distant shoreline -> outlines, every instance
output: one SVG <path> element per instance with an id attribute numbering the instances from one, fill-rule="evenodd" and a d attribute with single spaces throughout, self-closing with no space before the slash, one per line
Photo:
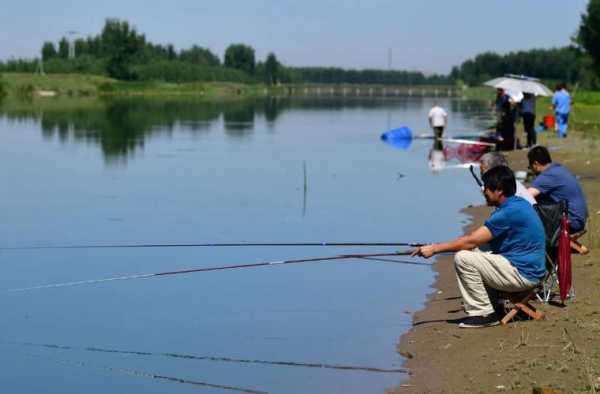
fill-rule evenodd
<path id="1" fill-rule="evenodd" d="M 132 81 L 121 81 L 98 75 L 80 74 L 56 74 L 14 73 L 1 73 L 0 80 L 8 97 L 36 97 L 49 98 L 66 96 L 71 97 L 154 96 L 187 96 L 200 97 L 209 100 L 218 99 L 263 97 L 270 96 L 352 97 L 375 97 L 379 98 L 392 97 L 464 97 L 465 88 L 448 85 L 414 85 L 410 86 L 377 84 L 321 84 L 313 83 L 269 85 L 257 83 L 211 82 L 172 83 L 159 81 L 140 82 Z"/>

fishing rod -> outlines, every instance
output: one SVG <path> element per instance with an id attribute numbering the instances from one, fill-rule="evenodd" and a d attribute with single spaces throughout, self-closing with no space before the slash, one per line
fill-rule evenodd
<path id="1" fill-rule="evenodd" d="M 484 141 L 469 139 L 470 138 L 479 138 L 476 136 L 464 136 L 442 137 L 438 137 L 431 135 L 418 135 L 411 137 L 414 139 L 419 139 L 434 140 L 443 142 L 452 143 L 471 145 L 478 145 L 485 146 L 494 147 L 497 145 L 494 143 Z"/>
<path id="2" fill-rule="evenodd" d="M 495 147 L 496 145 L 497 144 L 488 142 L 480 141 L 476 141 L 464 139 L 452 138 L 436 138 L 436 140 L 444 142 L 453 143 L 472 145 L 479 145 L 484 146 Z"/>
<path id="3" fill-rule="evenodd" d="M 223 266 L 194 268 L 185 269 L 181 270 L 142 274 L 138 274 L 116 277 L 68 282 L 50 284 L 21 288 L 9 289 L 4 291 L 9 293 L 16 292 L 22 292 L 43 289 L 96 284 L 106 282 L 123 280 L 146 279 L 152 278 L 203 272 L 231 270 L 280 265 L 286 265 L 311 262 L 352 259 L 359 259 L 396 256 L 409 256 L 413 253 L 409 251 L 405 252 L 395 251 L 397 252 L 385 253 L 363 254 L 346 254 L 322 257 L 268 261 L 244 264 L 227 265 Z M 432 264 L 426 263 L 421 264 L 429 266 Z"/>
<path id="4" fill-rule="evenodd" d="M 470 172 L 478 185 L 481 188 L 483 188 L 483 183 L 476 174 L 474 170 L 474 166 L 472 165 L 470 165 L 469 168 Z"/>
<path id="5" fill-rule="evenodd" d="M 106 365 L 98 365 L 87 362 L 89 361 L 70 360 L 53 357 L 47 357 L 37 354 L 27 354 L 27 356 L 32 357 L 45 358 L 59 364 L 87 368 L 91 368 L 107 372 L 112 372 L 135 377 L 140 377 L 154 379 L 195 386 L 200 386 L 206 388 L 218 389 L 230 391 L 254 394 L 269 394 L 265 391 L 236 386 L 222 384 L 218 384 L 165 375 L 133 369 L 124 368 Z"/>
<path id="6" fill-rule="evenodd" d="M 36 245 L 9 247 L 0 247 L 0 250 L 28 250 L 51 249 L 96 249 L 119 248 L 165 248 L 188 247 L 255 247 L 259 246 L 266 247 L 326 246 L 339 246 L 343 247 L 358 246 L 396 247 L 400 246 L 411 247 L 416 247 L 423 246 L 423 243 L 382 242 L 305 242 L 257 243 L 238 242 L 236 243 L 178 243 L 172 244 L 164 243 L 116 244 L 84 244 L 62 245 Z"/>
<path id="7" fill-rule="evenodd" d="M 319 362 L 277 361 L 271 360 L 234 358 L 230 357 L 188 354 L 169 352 L 154 352 L 97 347 L 93 346 L 81 347 L 68 345 L 43 343 L 21 342 L 2 342 L 10 344 L 68 351 L 81 351 L 144 356 L 161 357 L 177 359 L 216 362 L 242 364 L 252 364 L 293 367 L 310 368 L 329 369 L 349 371 L 357 371 L 375 373 L 408 373 L 411 371 L 406 368 L 384 368 L 369 366 L 360 366 L 344 364 L 331 364 Z"/>

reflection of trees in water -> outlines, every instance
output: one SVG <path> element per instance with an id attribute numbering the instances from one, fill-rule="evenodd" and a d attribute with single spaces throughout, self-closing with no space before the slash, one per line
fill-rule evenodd
<path id="1" fill-rule="evenodd" d="M 63 142 L 72 141 L 99 144 L 106 160 L 110 162 L 119 160 L 142 148 L 146 139 L 154 135 L 163 135 L 172 136 L 175 130 L 179 127 L 193 133 L 206 132 L 210 130 L 210 125 L 219 119 L 222 109 L 217 105 L 211 103 L 190 101 L 168 102 L 149 100 L 112 100 L 97 102 L 95 106 L 34 109 L 30 108 L 10 109 L 2 108 L 2 113 L 6 118 L 17 121 L 39 120 L 43 136 L 48 139 L 56 137 Z"/>
<path id="2" fill-rule="evenodd" d="M 423 105 L 419 97 L 406 100 L 355 98 L 290 98 L 270 97 L 256 100 L 229 102 L 210 102 L 188 99 L 164 100 L 142 99 L 80 100 L 70 102 L 52 101 L 39 101 L 32 103 L 4 103 L 0 109 L 0 115 L 12 121 L 23 122 L 35 120 L 40 122 L 42 135 L 47 139 L 58 138 L 62 143 L 73 142 L 99 144 L 107 162 L 121 161 L 144 147 L 146 139 L 156 135 L 172 136 L 179 129 L 193 134 L 210 132 L 212 125 L 222 117 L 226 135 L 234 138 L 247 137 L 254 131 L 256 119 L 264 118 L 271 131 L 282 113 L 287 110 L 310 110 L 375 109 L 390 109 L 417 108 Z"/>
<path id="3" fill-rule="evenodd" d="M 223 113 L 224 126 L 226 134 L 232 137 L 243 137 L 249 135 L 254 128 L 254 123 L 256 111 L 255 105 L 247 105 L 249 103 L 241 102 L 225 107 Z"/>

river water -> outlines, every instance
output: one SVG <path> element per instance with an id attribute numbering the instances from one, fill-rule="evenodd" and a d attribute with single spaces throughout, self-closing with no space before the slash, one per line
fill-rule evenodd
<path id="1" fill-rule="evenodd" d="M 255 391 L 294 393 L 381 393 L 404 382 L 406 374 L 282 364 L 276 362 L 392 369 L 400 368 L 404 359 L 394 350 L 400 335 L 410 327 L 411 313 L 422 306 L 434 277 L 431 267 L 373 260 L 333 261 L 114 281 L 8 292 L 13 289 L 202 267 L 350 253 L 391 252 L 398 248 L 287 247 L 87 249 L 5 249 L 9 247 L 154 243 L 331 241 L 398 242 L 435 241 L 458 235 L 466 219 L 459 209 L 483 201 L 467 169 L 453 167 L 470 154 L 455 144 L 446 144 L 444 153 L 433 151 L 430 140 L 414 140 L 408 149 L 399 149 L 379 141 L 381 132 L 407 124 L 417 133 L 427 132 L 427 113 L 435 99 L 421 97 L 394 99 L 279 99 L 213 104 L 191 101 L 132 100 L 5 103 L 0 107 L 0 248 L 0 308 L 3 312 L 0 333 L 0 386 L 5 392 L 88 393 L 123 392 L 163 393 Z M 452 99 L 437 99 L 450 113 L 449 137 L 475 132 L 485 125 L 486 108 L 479 103 Z"/>

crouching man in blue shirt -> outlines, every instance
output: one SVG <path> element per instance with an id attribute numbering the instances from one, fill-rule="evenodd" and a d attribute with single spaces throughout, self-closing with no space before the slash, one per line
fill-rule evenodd
<path id="1" fill-rule="evenodd" d="M 413 252 L 413 256 L 422 256 L 428 258 L 438 253 L 456 251 L 455 260 L 455 270 L 467 317 L 458 325 L 462 328 L 471 328 L 493 326 L 499 323 L 487 290 L 493 289 L 508 292 L 521 292 L 535 287 L 545 276 L 545 248 L 544 229 L 540 219 L 535 211 L 527 201 L 515 195 L 516 184 L 513 172 L 507 166 L 498 166 L 487 171 L 483 176 L 485 198 L 488 205 L 497 207 L 483 225 L 470 234 L 448 242 L 421 246 Z M 481 252 L 477 247 L 488 242 L 492 252 Z"/>
<path id="2" fill-rule="evenodd" d="M 528 156 L 529 166 L 537 177 L 536 177 L 528 191 L 532 196 L 542 203 L 548 200 L 553 203 L 564 201 L 568 201 L 568 215 L 570 223 L 570 232 L 575 233 L 584 230 L 588 216 L 588 211 L 586 199 L 583 191 L 576 177 L 565 167 L 557 163 L 553 163 L 548 149 L 543 146 L 537 146 L 528 151 Z"/>

